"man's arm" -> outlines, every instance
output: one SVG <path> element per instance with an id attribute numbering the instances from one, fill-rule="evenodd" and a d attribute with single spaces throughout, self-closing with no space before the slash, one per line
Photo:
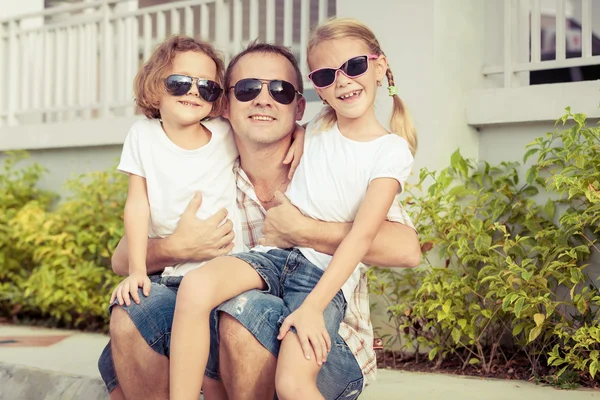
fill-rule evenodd
<path id="1" fill-rule="evenodd" d="M 352 223 L 339 223 L 318 221 L 304 216 L 284 195 L 277 193 L 279 205 L 268 210 L 263 229 L 264 243 L 282 248 L 297 247 L 309 247 L 326 254 L 333 255 L 340 244 L 352 228 Z M 418 237 L 414 229 L 401 223 L 384 221 L 379 230 L 363 261 L 367 264 L 393 268 L 412 268 L 420 265 L 421 253 Z"/>
<path id="2" fill-rule="evenodd" d="M 148 239 L 148 245 L 146 255 L 146 265 L 148 274 L 159 272 L 167 266 L 190 261 L 195 262 L 206 261 L 219 256 L 227 254 L 232 250 L 234 237 L 233 230 L 233 223 L 229 220 L 225 221 L 227 214 L 226 210 L 221 210 L 206 220 L 197 219 L 196 214 L 203 200 L 199 194 L 191 200 L 183 214 L 178 225 L 173 234 L 166 238 L 158 239 Z M 128 275 L 128 247 L 127 238 L 123 237 L 117 246 L 111 260 L 114 272 L 123 276 Z"/>

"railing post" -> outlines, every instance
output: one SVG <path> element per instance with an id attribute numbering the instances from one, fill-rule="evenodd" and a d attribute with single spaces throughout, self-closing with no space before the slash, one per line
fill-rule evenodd
<path id="1" fill-rule="evenodd" d="M 9 21 L 8 28 L 8 73 L 7 82 L 8 86 L 7 109 L 7 126 L 13 126 L 17 124 L 16 113 L 18 100 L 17 89 L 17 85 L 19 80 L 18 73 L 18 52 L 16 32 L 18 27 L 17 21 L 13 19 Z"/>
<path id="2" fill-rule="evenodd" d="M 107 0 L 105 0 L 102 6 L 103 18 L 101 23 L 102 29 L 102 42 L 101 63 L 102 67 L 101 82 L 101 92 L 100 96 L 101 102 L 101 116 L 105 118 L 110 115 L 110 88 L 111 70 L 110 72 L 112 57 L 112 51 L 110 29 L 110 6 Z"/>
<path id="3" fill-rule="evenodd" d="M 513 64 L 513 34 L 512 25 L 513 19 L 512 17 L 513 13 L 512 0 L 504 0 L 504 87 L 508 88 L 512 86 Z"/>
<path id="4" fill-rule="evenodd" d="M 225 60 L 226 64 L 230 60 L 232 51 L 231 47 L 229 27 L 230 11 L 230 5 L 228 0 L 216 0 L 215 7 L 215 42 L 216 48 L 221 49 L 225 56 Z"/>

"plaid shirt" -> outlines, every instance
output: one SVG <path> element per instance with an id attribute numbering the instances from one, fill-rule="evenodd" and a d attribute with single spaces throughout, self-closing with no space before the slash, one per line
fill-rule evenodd
<path id="1" fill-rule="evenodd" d="M 368 284 L 366 275 L 367 267 L 361 262 L 360 266 L 361 274 L 360 280 L 354 291 L 352 298 L 348 300 L 346 315 L 340 326 L 339 333 L 354 355 L 363 373 L 366 382 L 376 379 L 376 356 L 373 346 L 373 330 L 370 318 L 370 310 L 368 292 Z M 262 229 L 266 211 L 258 199 L 253 186 L 245 173 L 240 167 L 238 158 L 234 167 L 234 172 L 236 176 L 237 189 L 237 206 L 241 213 L 244 242 L 250 250 L 258 244 L 258 240 L 262 237 Z M 398 207 L 400 218 L 393 220 L 413 228 L 413 224 L 408 215 L 399 202 L 395 202 L 393 207 Z"/>

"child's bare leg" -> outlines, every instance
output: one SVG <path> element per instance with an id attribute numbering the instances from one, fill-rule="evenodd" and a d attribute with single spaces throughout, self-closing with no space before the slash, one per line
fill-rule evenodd
<path id="1" fill-rule="evenodd" d="M 222 302 L 248 290 L 255 289 L 261 289 L 266 285 L 259 274 L 247 263 L 234 257 L 223 257 L 212 260 L 198 269 L 188 273 L 182 281 L 178 292 L 171 338 L 170 369 L 170 400 L 197 400 L 199 396 L 202 382 L 208 358 L 210 340 L 209 321 L 211 310 Z"/>
<path id="2" fill-rule="evenodd" d="M 275 382 L 277 395 L 280 400 L 300 399 L 313 400 L 325 400 L 319 391 L 316 383 L 318 374 L 320 367 L 316 362 L 316 357 L 314 351 L 312 351 L 310 360 L 306 359 L 297 335 L 290 331 L 288 331 L 282 342 L 278 359 Z"/>

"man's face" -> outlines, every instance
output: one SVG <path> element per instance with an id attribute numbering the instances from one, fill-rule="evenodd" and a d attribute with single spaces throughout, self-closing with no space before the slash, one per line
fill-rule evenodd
<path id="1" fill-rule="evenodd" d="M 260 94 L 255 98 L 246 102 L 240 101 L 235 97 L 233 89 L 225 88 L 228 96 L 228 105 L 224 115 L 230 122 L 237 137 L 247 143 L 267 145 L 277 143 L 292 133 L 295 127 L 295 121 L 302 119 L 305 106 L 305 98 L 298 96 L 289 104 L 282 104 L 273 99 L 269 92 L 268 83 L 263 85 Z M 242 79 L 253 78 L 265 81 L 280 80 L 290 82 L 297 90 L 296 77 L 293 67 L 286 58 L 278 54 L 262 53 L 251 53 L 242 57 L 235 66 L 232 72 L 230 86 L 233 86 Z"/>

